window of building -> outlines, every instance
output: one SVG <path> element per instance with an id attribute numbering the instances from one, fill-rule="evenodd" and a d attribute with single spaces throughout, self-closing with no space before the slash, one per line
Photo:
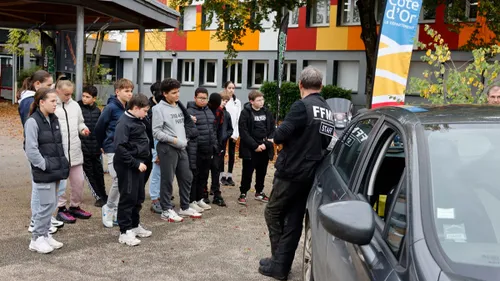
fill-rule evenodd
<path id="1" fill-rule="evenodd" d="M 478 11 L 478 0 L 465 0 L 465 14 L 468 19 L 472 21 L 476 20 Z"/>
<path id="2" fill-rule="evenodd" d="M 359 61 L 338 61 L 337 76 L 337 86 L 342 88 L 351 90 L 353 93 L 357 93 L 358 89 L 359 77 L 358 79 L 359 73 Z"/>
<path id="3" fill-rule="evenodd" d="M 329 26 L 330 22 L 330 0 L 317 0 L 315 4 L 314 3 L 310 9 L 309 8 L 310 14 L 310 26 Z"/>
<path id="4" fill-rule="evenodd" d="M 299 25 L 299 8 L 297 7 L 293 10 L 288 12 L 290 13 L 289 18 L 289 27 L 298 27 Z"/>
<path id="5" fill-rule="evenodd" d="M 229 65 L 227 61 L 224 61 L 223 76 L 223 80 L 224 84 L 227 81 L 231 81 L 236 84 L 234 85 L 237 87 L 241 87 L 242 81 L 242 62 L 240 61 L 233 61 L 231 65 Z"/>
<path id="6" fill-rule="evenodd" d="M 172 77 L 172 61 L 168 60 L 169 61 L 163 61 L 162 76 L 163 79 L 170 78 Z"/>
<path id="7" fill-rule="evenodd" d="M 204 63 L 204 69 L 203 73 L 204 77 L 203 82 L 204 85 L 216 85 L 217 79 L 217 62 L 215 61 L 209 60 L 205 60 Z"/>
<path id="8" fill-rule="evenodd" d="M 268 15 L 268 19 L 263 19 L 261 23 L 262 28 L 267 29 L 269 29 L 273 27 L 274 19 L 275 21 L 276 14 L 277 13 L 273 12 L 269 14 Z"/>
<path id="9" fill-rule="evenodd" d="M 419 21 L 419 22 L 423 23 L 428 22 L 434 22 L 436 18 L 436 10 L 434 9 L 426 9 L 423 7 L 422 6 Z"/>
<path id="10" fill-rule="evenodd" d="M 194 61 L 190 60 L 185 60 L 183 61 L 182 62 L 182 83 L 185 84 L 194 84 L 195 75 L 194 72 Z"/>
<path id="11" fill-rule="evenodd" d="M 268 62 L 266 61 L 252 61 L 251 68 L 251 82 L 250 84 L 252 88 L 255 87 L 259 87 L 267 80 L 268 74 Z"/>
<path id="12" fill-rule="evenodd" d="M 196 24 L 197 26 L 196 17 L 196 6 L 190 6 L 188 7 L 184 7 L 182 10 L 182 30 L 186 31 L 195 30 L 196 30 Z"/>
<path id="13" fill-rule="evenodd" d="M 297 65 L 296 61 L 285 61 L 284 63 L 283 76 L 283 80 L 281 81 L 293 82 L 297 82 L 296 76 L 297 70 Z M 278 77 L 279 65 L 277 59 L 275 62 L 275 78 L 277 81 Z"/>
<path id="14" fill-rule="evenodd" d="M 355 25 L 360 24 L 360 18 L 359 11 L 356 5 L 356 0 L 342 0 L 342 7 L 341 5 L 342 13 L 342 23 L 345 25 Z"/>
<path id="15" fill-rule="evenodd" d="M 203 27 L 208 21 L 209 20 L 209 16 L 206 12 L 205 14 L 205 9 L 203 9 L 202 16 L 202 26 L 203 30 L 217 30 L 218 24 L 218 18 L 216 14 L 214 12 L 210 25 Z"/>

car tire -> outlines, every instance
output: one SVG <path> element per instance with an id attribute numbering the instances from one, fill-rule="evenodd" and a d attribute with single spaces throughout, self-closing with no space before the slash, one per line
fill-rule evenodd
<path id="1" fill-rule="evenodd" d="M 305 224 L 305 235 L 303 251 L 303 255 L 302 266 L 303 264 L 302 273 L 302 280 L 305 281 L 314 281 L 313 268 L 313 264 L 312 241 L 312 231 L 308 219 L 306 219 Z"/>

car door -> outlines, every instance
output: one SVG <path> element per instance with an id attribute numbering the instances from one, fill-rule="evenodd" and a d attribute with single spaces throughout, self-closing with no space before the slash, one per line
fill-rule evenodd
<path id="1" fill-rule="evenodd" d="M 352 176 L 354 173 L 357 161 L 369 142 L 370 135 L 376 133 L 380 123 L 378 117 L 372 117 L 359 120 L 351 125 L 345 132 L 335 146 L 332 152 L 329 156 L 329 167 L 320 173 L 316 183 L 312 201 L 314 206 L 309 207 L 313 209 L 310 222 L 313 237 L 312 242 L 314 258 L 313 269 L 315 280 L 323 280 L 342 281 L 359 280 L 354 272 L 352 267 L 349 263 L 347 250 L 344 242 L 337 240 L 324 229 L 319 221 L 317 213 L 317 208 L 322 205 L 341 200 L 344 197 Z M 338 267 L 334 265 L 343 265 Z"/>
<path id="2" fill-rule="evenodd" d="M 394 151 L 394 141 L 405 143 L 405 137 L 397 127 L 389 124 L 387 119 L 375 138 L 370 150 L 366 150 L 360 163 L 356 180 L 352 187 L 346 194 L 346 200 L 364 200 L 371 204 L 370 196 L 374 194 L 380 194 L 376 197 L 384 196 L 384 211 L 380 212 L 374 205 L 373 215 L 376 223 L 374 236 L 370 244 L 361 246 L 347 243 L 347 250 L 349 258 L 355 270 L 357 280 L 368 280 L 401 281 L 406 274 L 407 254 L 408 247 L 406 242 L 407 222 L 407 197 L 408 175 L 406 167 L 408 167 L 408 148 L 401 146 L 402 152 Z M 381 172 L 381 168 L 384 163 L 393 163 L 396 156 L 403 167 L 397 165 L 400 169 L 389 174 Z M 397 185 L 390 184 L 389 188 L 374 185 L 379 178 L 383 179 L 393 176 Z M 386 193 L 377 191 L 390 190 Z M 377 204 L 382 203 L 377 200 Z"/>

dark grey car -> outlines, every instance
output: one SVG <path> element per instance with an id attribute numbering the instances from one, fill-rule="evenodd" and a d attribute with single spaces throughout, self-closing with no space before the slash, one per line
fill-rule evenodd
<path id="1" fill-rule="evenodd" d="M 390 107 L 369 111 L 358 116 L 354 119 L 317 170 L 315 182 L 309 196 L 305 221 L 305 234 L 303 268 L 304 280 L 329 281 L 354 281 L 377 280 L 383 281 L 416 280 L 432 281 L 457 280 L 500 280 L 500 108 L 487 106 L 463 106 L 424 107 Z"/>

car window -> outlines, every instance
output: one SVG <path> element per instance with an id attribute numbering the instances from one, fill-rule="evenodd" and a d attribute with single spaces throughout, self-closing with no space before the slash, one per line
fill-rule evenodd
<path id="1" fill-rule="evenodd" d="M 386 206 L 389 209 L 393 203 L 393 208 L 386 216 L 386 226 L 387 230 L 384 239 L 388 245 L 394 255 L 399 259 L 407 229 L 407 209 L 406 182 L 403 178 L 399 192 L 394 191 L 395 194 L 390 193 L 387 197 Z"/>
<path id="2" fill-rule="evenodd" d="M 377 119 L 374 118 L 370 119 L 362 120 L 356 124 L 354 128 L 350 131 L 348 135 L 342 138 L 341 148 L 341 152 L 338 158 L 336 166 L 337 170 L 342 178 L 347 183 L 349 182 L 353 172 L 356 163 L 364 146 L 369 138 L 371 132 L 377 121 Z"/>

